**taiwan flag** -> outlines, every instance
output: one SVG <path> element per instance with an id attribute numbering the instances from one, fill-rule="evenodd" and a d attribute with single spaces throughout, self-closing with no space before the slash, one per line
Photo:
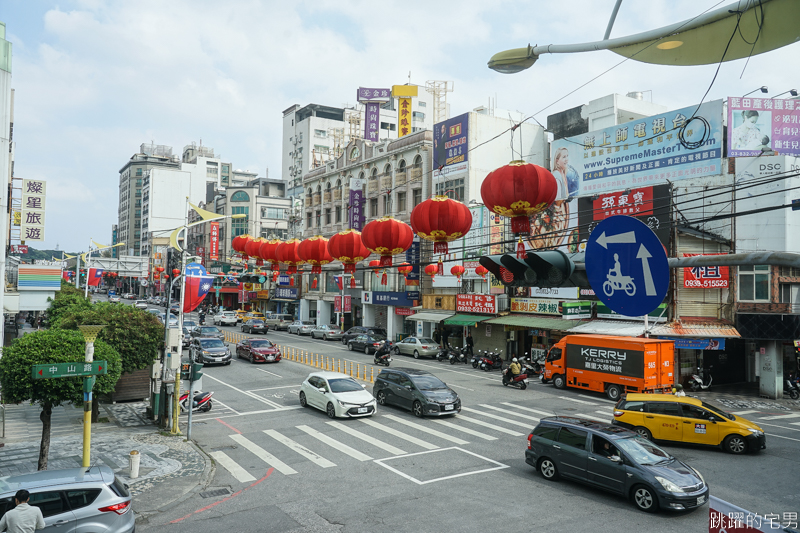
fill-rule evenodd
<path id="1" fill-rule="evenodd" d="M 334 279 L 340 291 L 343 290 L 343 276 L 334 276 Z"/>
<path id="2" fill-rule="evenodd" d="M 99 286 L 100 282 L 101 282 L 104 270 L 97 268 L 90 268 L 89 271 L 88 286 Z"/>
<path id="3" fill-rule="evenodd" d="M 183 311 L 185 313 L 191 312 L 199 306 L 211 288 L 214 278 L 214 276 L 208 274 L 203 266 L 197 263 L 191 263 L 186 266 L 185 293 Z"/>

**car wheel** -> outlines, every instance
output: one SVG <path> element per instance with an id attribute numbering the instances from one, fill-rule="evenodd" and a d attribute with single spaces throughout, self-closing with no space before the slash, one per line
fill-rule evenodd
<path id="1" fill-rule="evenodd" d="M 241 330 L 244 334 L 245 330 L 244 325 L 243 327 L 242 325 Z"/>
<path id="2" fill-rule="evenodd" d="M 252 353 L 250 353 L 248 358 L 251 364 L 254 364 L 255 362 L 254 357 Z"/>
<path id="3" fill-rule="evenodd" d="M 354 349 L 352 343 L 348 343 L 347 346 L 348 350 L 350 351 L 354 351 Z"/>
<path id="4" fill-rule="evenodd" d="M 553 481 L 557 480 L 559 476 L 558 470 L 554 462 L 550 458 L 545 457 L 540 460 L 539 465 L 539 470 L 541 474 L 546 480 Z"/>
<path id="5" fill-rule="evenodd" d="M 652 433 L 647 428 L 640 426 L 634 427 L 634 431 L 642 437 L 648 440 L 652 441 Z"/>
<path id="6" fill-rule="evenodd" d="M 621 392 L 621 388 L 617 385 L 611 385 L 606 389 L 606 394 L 609 399 L 616 402 L 620 398 Z"/>
<path id="7" fill-rule="evenodd" d="M 327 341 L 328 339 L 327 335 L 323 335 L 323 341 Z"/>
<path id="8" fill-rule="evenodd" d="M 415 401 L 412 407 L 412 411 L 414 415 L 420 418 L 422 418 L 424 413 L 422 404 L 418 401 Z"/>
<path id="9" fill-rule="evenodd" d="M 743 436 L 734 434 L 726 437 L 723 442 L 723 449 L 728 452 L 734 454 L 744 454 L 747 450 L 747 442 Z"/>
<path id="10" fill-rule="evenodd" d="M 237 359 L 241 359 L 241 354 L 237 349 Z"/>
<path id="11" fill-rule="evenodd" d="M 334 419 L 336 418 L 336 414 L 334 404 L 330 402 L 327 405 L 326 412 L 329 417 L 329 418 Z"/>
<path id="12" fill-rule="evenodd" d="M 638 485 L 633 488 L 632 496 L 635 506 L 643 511 L 652 513 L 658 511 L 658 502 L 657 497 L 653 490 L 646 486 L 642 485 Z"/>
<path id="13" fill-rule="evenodd" d="M 365 346 L 364 351 L 365 354 L 368 355 L 370 354 L 370 351 L 368 346 Z"/>
<path id="14" fill-rule="evenodd" d="M 379 391 L 377 394 L 376 399 L 378 403 L 379 404 L 383 406 L 386 405 L 387 401 L 386 395 L 384 391 Z"/>
<path id="15" fill-rule="evenodd" d="M 558 389 L 564 389 L 566 388 L 566 384 L 565 379 L 562 375 L 558 374 L 557 374 L 553 376 L 553 382 L 554 386 Z"/>
<path id="16" fill-rule="evenodd" d="M 418 351 L 416 350 L 414 350 L 413 356 L 415 359 L 419 359 L 420 356 Z"/>
<path id="17" fill-rule="evenodd" d="M 400 349 L 396 347 L 393 351 L 395 355 L 400 355 Z"/>
<path id="18" fill-rule="evenodd" d="M 307 399 L 306 398 L 305 393 L 301 391 L 299 395 L 299 401 L 301 406 L 304 407 L 308 407 Z"/>

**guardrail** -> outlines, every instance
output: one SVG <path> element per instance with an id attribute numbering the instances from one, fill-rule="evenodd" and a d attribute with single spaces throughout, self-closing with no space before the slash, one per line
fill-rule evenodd
<path id="1" fill-rule="evenodd" d="M 369 383 L 374 383 L 374 367 L 369 365 L 337 358 L 282 344 L 272 343 L 280 349 L 282 359 L 309 366 L 325 371 L 339 372 Z M 246 338 L 251 338 L 243 333 L 224 331 L 226 342 L 237 343 Z"/>

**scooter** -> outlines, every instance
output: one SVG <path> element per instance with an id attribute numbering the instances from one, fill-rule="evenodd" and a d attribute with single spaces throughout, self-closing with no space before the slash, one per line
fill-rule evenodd
<path id="1" fill-rule="evenodd" d="M 485 350 L 478 350 L 473 354 L 471 362 L 473 368 L 478 368 L 483 357 L 484 351 Z"/>
<path id="2" fill-rule="evenodd" d="M 468 364 L 468 359 L 466 354 L 467 350 L 466 346 L 461 349 L 462 350 L 452 349 L 450 357 L 450 364 L 453 365 L 457 363 L 461 363 Z"/>
<path id="3" fill-rule="evenodd" d="M 480 364 L 480 368 L 485 371 L 489 371 L 502 368 L 503 364 L 498 352 L 493 352 L 485 355 L 482 359 Z"/>
<path id="4" fill-rule="evenodd" d="M 381 347 L 376 350 L 374 354 L 374 365 L 384 365 L 389 368 L 392 358 L 390 357 L 391 347 L 391 343 L 388 342 L 381 345 Z"/>
<path id="5" fill-rule="evenodd" d="M 522 373 L 512 378 L 512 374 L 509 372 L 509 368 L 504 368 L 503 371 L 502 382 L 505 387 L 510 385 L 518 388 L 521 390 L 525 390 L 527 387 L 527 374 Z"/>
<path id="6" fill-rule="evenodd" d="M 448 360 L 450 356 L 450 352 L 447 346 L 441 345 L 439 351 L 436 356 L 436 361 L 441 361 Z"/>
<path id="7" fill-rule="evenodd" d="M 793 380 L 791 378 L 784 381 L 784 394 L 788 394 L 791 399 L 795 400 L 800 399 L 800 384 L 797 379 Z"/>
<path id="8" fill-rule="evenodd" d="M 212 398 L 214 392 L 208 392 L 204 393 L 199 391 L 195 394 L 192 409 L 192 413 L 201 412 L 207 412 L 211 410 L 212 406 L 211 396 Z M 182 412 L 187 411 L 188 391 L 184 391 L 181 395 L 180 400 L 180 407 Z"/>
<path id="9" fill-rule="evenodd" d="M 713 380 L 713 376 L 711 374 L 711 370 L 714 366 L 710 366 L 708 372 L 708 383 L 705 382 L 703 369 L 698 366 L 698 374 L 692 374 L 689 384 L 693 392 L 696 392 L 700 390 L 705 390 L 710 388 Z"/>
<path id="10" fill-rule="evenodd" d="M 543 373 L 544 367 L 543 362 L 537 361 L 531 361 L 530 358 L 525 358 L 521 360 L 521 365 L 526 374 L 530 376 L 539 376 Z"/>

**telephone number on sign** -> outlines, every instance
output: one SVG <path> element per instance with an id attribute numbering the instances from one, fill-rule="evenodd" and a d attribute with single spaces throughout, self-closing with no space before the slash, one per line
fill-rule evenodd
<path id="1" fill-rule="evenodd" d="M 457 306 L 457 311 L 462 312 L 467 312 L 488 313 L 494 313 L 494 309 L 485 307 L 473 306 Z"/>
<path id="2" fill-rule="evenodd" d="M 699 280 L 696 279 L 692 280 L 684 280 L 684 286 L 688 288 L 728 288 L 728 280 L 724 279 L 705 279 Z"/>

